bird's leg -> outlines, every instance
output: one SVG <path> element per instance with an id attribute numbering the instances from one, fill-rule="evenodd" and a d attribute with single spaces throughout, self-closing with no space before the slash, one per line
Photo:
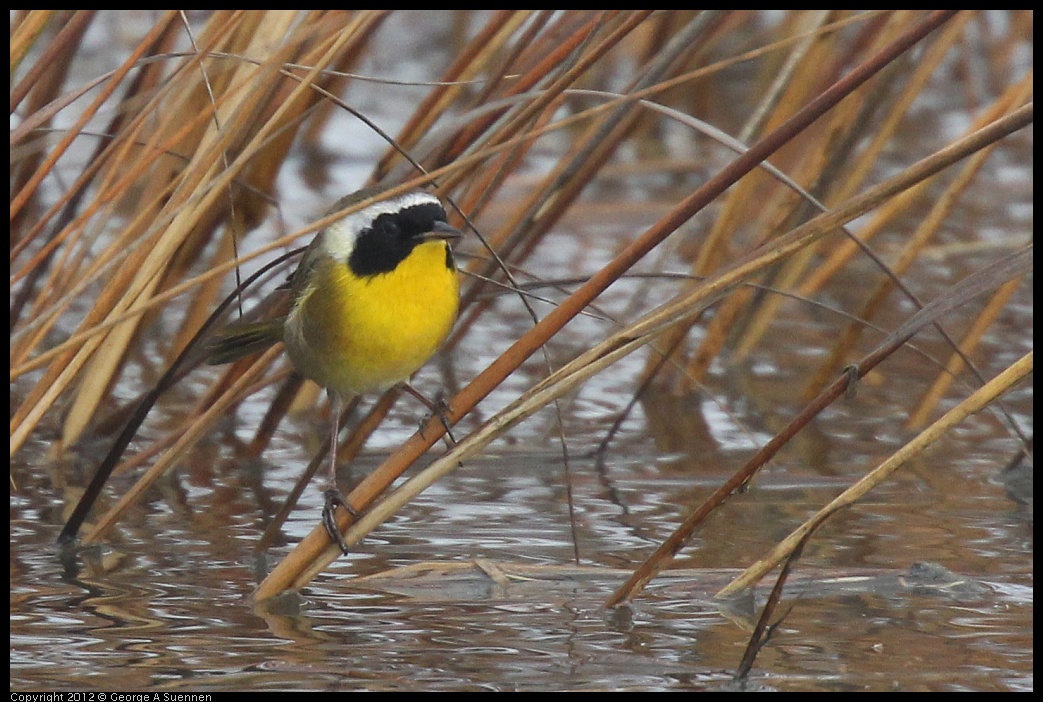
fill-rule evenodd
<path id="1" fill-rule="evenodd" d="M 338 505 L 344 507 L 355 519 L 359 516 L 357 511 L 348 504 L 338 488 L 336 471 L 339 428 L 340 420 L 344 405 L 344 400 L 341 394 L 332 390 L 327 390 L 331 407 L 331 428 L 329 456 L 330 456 L 328 483 L 324 495 L 325 500 L 322 515 L 322 521 L 330 537 L 340 548 L 344 555 L 348 555 L 349 551 L 335 519 L 335 510 Z"/>
<path id="2" fill-rule="evenodd" d="M 427 398 L 414 388 L 407 382 L 403 382 L 399 386 L 419 401 L 435 415 L 439 417 L 446 431 L 446 434 L 451 445 L 455 446 L 457 442 L 452 432 L 448 414 L 449 408 L 445 401 L 440 398 L 433 402 Z M 423 424 L 421 424 L 421 432 L 422 434 Z"/>

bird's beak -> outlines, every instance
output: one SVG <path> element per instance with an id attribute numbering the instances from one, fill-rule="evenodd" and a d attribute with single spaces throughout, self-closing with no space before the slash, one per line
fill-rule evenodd
<path id="1" fill-rule="evenodd" d="M 462 237 L 463 233 L 459 230 L 451 226 L 444 222 L 438 222 L 436 221 L 431 231 L 424 233 L 421 238 L 425 240 L 443 240 L 452 242 Z"/>

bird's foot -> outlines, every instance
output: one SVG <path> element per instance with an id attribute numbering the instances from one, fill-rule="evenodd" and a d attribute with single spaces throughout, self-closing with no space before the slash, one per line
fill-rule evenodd
<path id="1" fill-rule="evenodd" d="M 325 501 L 322 514 L 322 522 L 331 539 L 338 545 L 344 555 L 348 555 L 349 551 L 335 519 L 335 510 L 338 505 L 344 508 L 357 520 L 359 514 L 351 505 L 347 503 L 340 491 L 335 487 L 331 487 L 324 491 Z"/>

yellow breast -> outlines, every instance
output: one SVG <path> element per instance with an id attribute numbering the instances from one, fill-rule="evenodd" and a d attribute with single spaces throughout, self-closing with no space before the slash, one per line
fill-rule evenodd
<path id="1" fill-rule="evenodd" d="M 354 276 L 345 264 L 326 257 L 315 265 L 306 290 L 287 319 L 284 334 L 288 354 L 301 373 L 321 385 L 346 395 L 383 390 L 407 379 L 431 357 L 448 335 L 456 318 L 459 296 L 457 274 L 445 241 L 430 241 L 419 244 L 392 272 L 365 277 Z"/>

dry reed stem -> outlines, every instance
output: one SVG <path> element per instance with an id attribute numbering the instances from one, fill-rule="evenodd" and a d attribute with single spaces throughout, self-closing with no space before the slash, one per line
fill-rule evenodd
<path id="1" fill-rule="evenodd" d="M 890 143 L 916 97 L 921 94 L 930 78 L 966 28 L 971 15 L 959 15 L 940 30 L 936 39 L 918 60 L 912 73 L 896 98 L 892 100 L 881 124 L 873 129 L 870 143 L 855 150 L 854 140 L 848 139 L 847 148 L 836 150 L 844 155 L 834 160 L 835 178 L 841 182 L 822 197 L 827 202 L 845 200 L 854 194 L 877 164 L 886 145 Z M 780 296 L 766 296 L 753 313 L 753 317 L 736 343 L 731 358 L 739 362 L 763 341 L 785 300 Z M 810 268 L 811 256 L 819 254 L 816 250 L 808 249 L 802 265 L 789 267 L 785 273 L 786 279 L 773 281 L 775 286 L 786 290 L 798 288 L 801 282 L 816 274 L 819 267 Z M 849 133 L 862 139 L 869 129 L 862 119 L 850 126 Z M 874 92 L 878 101 L 882 97 L 881 93 L 895 81 L 897 71 L 890 71 L 886 85 L 878 85 Z M 814 170 L 807 176 L 815 177 Z M 810 292 L 805 292 L 803 296 L 810 296 Z"/>
<path id="2" fill-rule="evenodd" d="M 93 543 L 104 536 L 126 510 L 136 502 L 147 489 L 178 461 L 193 444 L 210 429 L 215 418 L 221 416 L 232 404 L 236 391 L 253 383 L 263 372 L 269 362 L 282 351 L 273 347 L 258 357 L 248 372 L 244 373 L 233 385 L 228 392 L 216 401 L 183 430 L 174 443 L 132 487 L 123 494 L 115 505 L 98 520 L 83 537 L 83 543 L 88 544 Z"/>
<path id="3" fill-rule="evenodd" d="M 1008 282 L 1001 286 L 990 299 L 985 307 L 972 323 L 960 344 L 958 351 L 953 353 L 917 406 L 911 411 L 905 427 L 912 430 L 919 429 L 927 420 L 929 415 L 937 406 L 952 383 L 966 366 L 966 358 L 979 346 L 987 332 L 1005 308 L 1014 293 L 1023 282 L 1023 276 Z"/>
<path id="4" fill-rule="evenodd" d="M 936 200 L 930 211 L 905 244 L 890 267 L 895 277 L 902 278 L 919 259 L 924 249 L 951 215 L 953 209 L 997 145 L 991 144 L 971 156 L 944 191 Z M 868 292 L 861 308 L 857 313 L 858 323 L 850 323 L 840 333 L 837 343 L 833 345 L 827 358 L 810 378 L 802 396 L 805 401 L 814 396 L 843 366 L 866 328 L 864 322 L 874 320 L 895 288 L 892 277 L 882 279 L 875 289 Z M 985 124 L 1005 113 L 1009 113 L 1030 97 L 1028 86 L 1023 83 L 1020 90 L 1010 91 L 974 125 Z"/>
<path id="5" fill-rule="evenodd" d="M 749 567 L 738 577 L 717 593 L 717 597 L 725 597 L 752 586 L 790 554 L 805 535 L 838 511 L 853 504 L 910 460 L 924 452 L 928 447 L 969 416 L 982 410 L 1012 388 L 1033 370 L 1033 353 L 1029 352 L 1013 364 L 946 413 L 882 463 L 820 510 L 784 539 L 766 556 Z"/>
<path id="6" fill-rule="evenodd" d="M 842 374 L 793 419 L 786 428 L 759 450 L 742 468 L 723 484 L 670 535 L 609 600 L 610 605 L 631 599 L 659 572 L 667 566 L 714 509 L 749 480 L 805 424 L 844 392 L 853 379 Z M 1033 110 L 1030 105 L 925 159 L 850 201 L 844 206 L 818 216 L 784 237 L 787 241 L 816 232 L 822 234 L 834 227 L 877 206 L 882 202 L 985 146 L 1031 123 Z M 882 350 L 896 347 L 911 337 L 900 329 L 892 333 L 887 343 L 863 359 L 855 368 L 860 378 L 884 358 Z M 928 308 L 917 314 L 922 315 Z"/>

